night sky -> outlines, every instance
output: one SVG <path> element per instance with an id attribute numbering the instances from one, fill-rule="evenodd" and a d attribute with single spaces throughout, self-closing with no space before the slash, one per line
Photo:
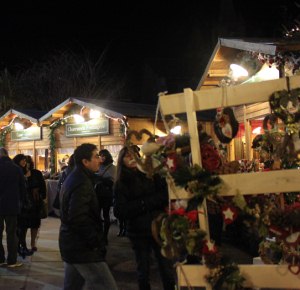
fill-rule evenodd
<path id="1" fill-rule="evenodd" d="M 1 11 L 0 23 L 1 43 L 0 70 L 7 69 L 16 73 L 21 66 L 28 65 L 37 61 L 45 61 L 51 54 L 67 50 L 77 53 L 88 52 L 96 59 L 106 50 L 105 56 L 107 65 L 121 74 L 131 74 L 133 79 L 131 83 L 133 94 L 139 95 L 147 93 L 146 99 L 161 91 L 167 90 L 170 94 L 181 91 L 186 87 L 196 88 L 205 66 L 219 37 L 268 37 L 281 36 L 283 22 L 291 22 L 298 13 L 286 13 L 287 8 L 292 7 L 293 1 L 287 0 L 272 1 L 268 0 L 237 1 L 233 0 L 187 1 L 181 1 L 177 5 L 171 1 L 142 1 L 135 3 L 131 1 L 98 1 L 98 3 L 86 1 L 76 2 L 57 1 L 53 0 L 33 1 L 26 0 L 21 3 L 15 2 L 9 2 L 9 6 Z"/>

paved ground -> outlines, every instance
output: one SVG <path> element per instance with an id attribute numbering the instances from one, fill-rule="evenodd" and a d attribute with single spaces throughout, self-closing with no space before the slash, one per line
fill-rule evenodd
<path id="1" fill-rule="evenodd" d="M 57 290 L 62 289 L 63 281 L 63 264 L 61 260 L 58 248 L 58 232 L 60 221 L 56 218 L 50 217 L 42 221 L 42 225 L 40 230 L 38 242 L 38 251 L 32 256 L 25 259 L 19 258 L 24 264 L 21 268 L 9 269 L 5 267 L 0 267 L 0 290 L 33 290 L 37 289 L 50 290 Z M 116 224 L 112 224 L 109 237 L 108 253 L 107 260 L 111 270 L 116 280 L 120 290 L 137 290 L 134 258 L 133 253 L 128 240 L 124 237 L 117 237 L 118 227 Z M 231 255 L 237 257 L 238 262 L 243 263 L 251 263 L 251 257 L 240 251 L 227 246 L 224 249 Z M 162 289 L 155 261 L 153 260 L 151 270 L 152 290 L 160 290 Z"/>

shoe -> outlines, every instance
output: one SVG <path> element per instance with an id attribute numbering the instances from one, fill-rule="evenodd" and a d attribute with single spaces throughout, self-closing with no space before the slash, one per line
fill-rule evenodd
<path id="1" fill-rule="evenodd" d="M 34 251 L 32 250 L 30 250 L 26 248 L 24 251 L 24 252 L 26 256 L 29 256 L 33 255 Z"/>
<path id="2" fill-rule="evenodd" d="M 38 251 L 37 250 L 37 247 L 32 247 L 31 251 L 34 252 Z"/>
<path id="3" fill-rule="evenodd" d="M 0 265 L 0 267 L 6 266 L 8 264 L 5 262 L 1 262 Z"/>
<path id="4" fill-rule="evenodd" d="M 16 264 L 8 264 L 7 267 L 10 268 L 14 268 L 22 266 L 23 264 L 19 262 L 14 263 Z"/>
<path id="5" fill-rule="evenodd" d="M 29 248 L 24 248 L 22 247 L 18 249 L 18 252 L 20 256 L 24 259 L 27 257 L 25 256 L 29 256 L 33 255 L 33 251 L 28 249 Z"/>

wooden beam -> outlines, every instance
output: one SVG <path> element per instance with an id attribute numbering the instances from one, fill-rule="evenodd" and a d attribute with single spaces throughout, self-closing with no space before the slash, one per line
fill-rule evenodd
<path id="1" fill-rule="evenodd" d="M 243 173 L 229 174 L 220 176 L 224 183 L 226 188 L 219 195 L 226 196 L 234 196 L 238 192 L 244 195 L 251 194 L 278 193 L 276 192 L 295 192 L 299 191 L 300 170 L 294 169 L 287 170 L 280 170 L 264 172 Z M 186 192 L 183 188 L 174 187 L 169 189 L 170 198 L 173 199 L 179 198 L 180 199 L 188 199 L 192 197 L 190 193 Z"/>
<path id="2" fill-rule="evenodd" d="M 42 123 L 40 124 L 45 125 L 50 125 L 51 123 L 51 122 L 47 120 L 48 121 L 42 121 Z"/>
<path id="3" fill-rule="evenodd" d="M 64 114 L 60 113 L 53 113 L 52 116 L 54 118 L 63 118 Z"/>
<path id="4" fill-rule="evenodd" d="M 244 276 L 246 280 L 244 286 L 249 287 L 253 289 L 260 288 L 285 289 L 300 289 L 300 275 L 295 275 L 288 269 L 288 265 L 239 265 L 240 270 L 242 276 Z M 186 287 L 190 285 L 194 287 L 206 287 L 209 289 L 211 289 L 205 278 L 205 276 L 209 274 L 209 270 L 207 267 L 199 265 L 184 265 L 177 267 L 178 283 L 180 287 Z"/>
<path id="5" fill-rule="evenodd" d="M 250 83 L 226 87 L 226 91 L 222 88 L 206 89 L 198 91 L 194 91 L 195 105 L 194 110 L 199 111 L 212 109 L 224 106 L 239 106 L 239 105 L 256 103 L 268 101 L 271 94 L 272 94 L 276 91 L 287 90 L 286 78 L 281 78 L 281 79 L 266 81 L 255 83 Z M 184 94 L 177 94 L 160 96 L 159 100 L 161 109 L 164 115 L 185 113 Z M 300 76 L 290 77 L 290 89 L 300 88 Z"/>

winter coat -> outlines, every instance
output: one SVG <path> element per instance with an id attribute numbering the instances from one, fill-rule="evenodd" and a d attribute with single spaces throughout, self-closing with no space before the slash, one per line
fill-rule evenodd
<path id="1" fill-rule="evenodd" d="M 94 189 L 94 185 L 93 180 L 94 174 L 80 166 L 76 166 L 74 170 L 68 175 L 62 186 L 61 192 L 62 196 L 60 213 L 61 223 L 59 237 L 59 246 L 62 258 L 66 263 L 89 263 L 103 261 L 106 253 L 105 244 L 103 237 L 103 230 L 99 212 L 99 207 Z"/>
<path id="2" fill-rule="evenodd" d="M 9 157 L 0 157 L 0 215 L 16 215 L 20 214 L 21 206 L 24 201 L 25 197 L 25 180 L 24 175 L 20 167 L 15 164 Z"/>
<path id="3" fill-rule="evenodd" d="M 145 174 L 137 170 L 132 170 L 124 168 L 123 173 L 121 178 L 115 182 L 114 195 L 114 213 L 117 218 L 126 220 L 127 224 L 127 234 L 129 237 L 142 236 L 146 236 L 150 237 L 152 235 L 151 228 L 152 221 L 156 216 L 167 208 L 168 202 L 168 193 L 165 180 L 158 175 L 154 175 L 152 179 L 147 178 Z"/>
<path id="4" fill-rule="evenodd" d="M 105 166 L 100 166 L 99 172 L 95 175 L 95 189 L 98 200 L 100 207 L 109 207 L 113 205 L 113 186 L 115 178 L 116 172 L 116 166 L 112 164 L 109 164 Z"/>

